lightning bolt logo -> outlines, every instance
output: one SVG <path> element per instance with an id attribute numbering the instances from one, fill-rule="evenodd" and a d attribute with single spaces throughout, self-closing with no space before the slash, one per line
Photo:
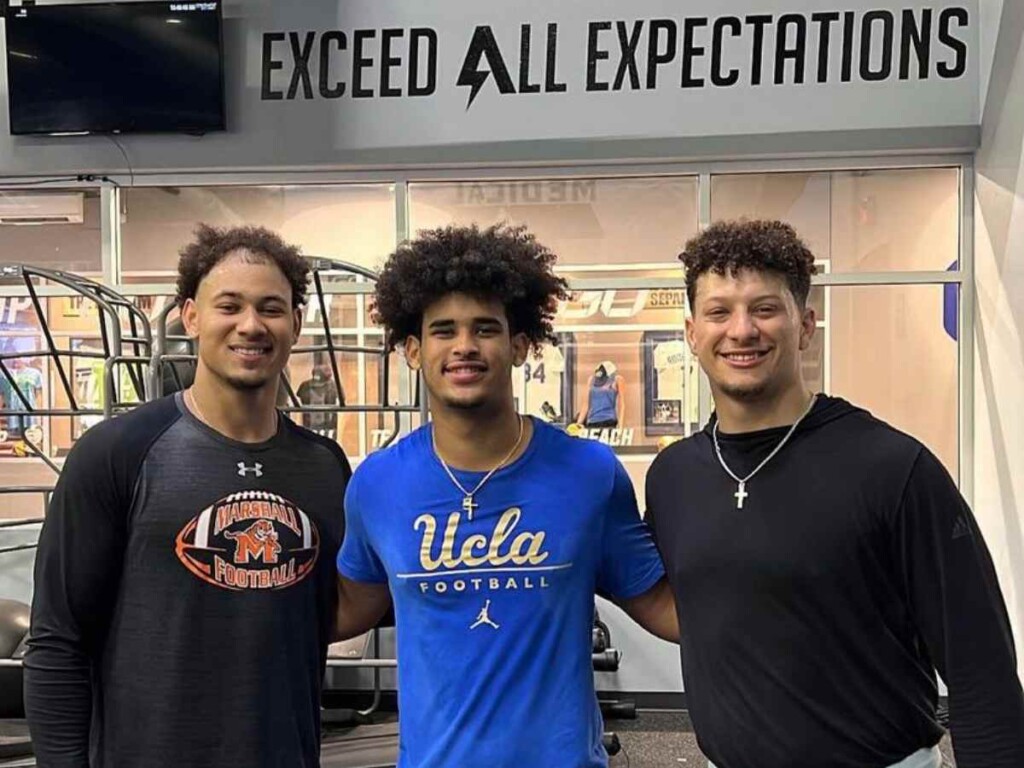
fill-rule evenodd
<path id="1" fill-rule="evenodd" d="M 501 94 L 516 93 L 515 87 L 490 26 L 476 26 L 457 81 L 457 86 L 467 86 L 471 88 L 466 107 L 467 112 L 491 73 Z M 481 69 L 483 59 L 487 60 L 487 66 Z"/>

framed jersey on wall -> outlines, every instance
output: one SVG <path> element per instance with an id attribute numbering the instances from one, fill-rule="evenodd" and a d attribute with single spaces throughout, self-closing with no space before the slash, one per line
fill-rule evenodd
<path id="1" fill-rule="evenodd" d="M 557 333 L 557 344 L 544 343 L 539 350 L 531 350 L 523 365 L 513 371 L 513 390 L 518 412 L 537 417 L 546 422 L 563 425 L 571 420 L 574 408 L 572 383 L 575 371 L 575 341 L 572 333 Z"/>
<path id="2" fill-rule="evenodd" d="M 643 333 L 641 348 L 641 369 L 643 373 L 643 409 L 645 435 L 687 435 L 698 423 L 698 387 L 697 366 L 681 331 L 647 331 Z"/>

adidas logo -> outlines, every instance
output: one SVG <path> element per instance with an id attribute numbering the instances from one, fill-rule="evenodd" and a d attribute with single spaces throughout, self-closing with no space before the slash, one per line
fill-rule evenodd
<path id="1" fill-rule="evenodd" d="M 956 519 L 953 525 L 952 532 L 952 539 L 955 540 L 967 536 L 971 536 L 972 534 L 970 527 L 967 522 L 966 518 L 962 515 L 959 515 Z"/>

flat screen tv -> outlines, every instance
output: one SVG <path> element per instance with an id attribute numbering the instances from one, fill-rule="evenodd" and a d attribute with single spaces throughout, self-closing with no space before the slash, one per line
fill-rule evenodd
<path id="1" fill-rule="evenodd" d="M 5 21 L 10 128 L 12 134 L 171 132 L 200 133 L 225 129 L 223 92 L 222 19 L 221 1 L 207 2 L 138 2 L 10 7 Z"/>

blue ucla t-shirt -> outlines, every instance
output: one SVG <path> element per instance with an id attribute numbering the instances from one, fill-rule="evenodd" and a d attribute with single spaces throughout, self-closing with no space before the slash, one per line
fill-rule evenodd
<path id="1" fill-rule="evenodd" d="M 534 419 L 532 440 L 518 460 L 494 474 L 475 495 L 472 519 L 462 507 L 463 495 L 446 474 L 432 448 L 430 426 L 422 427 L 395 445 L 368 457 L 355 473 L 346 491 L 346 535 L 337 559 L 338 572 L 351 580 L 389 584 L 396 615 L 400 723 L 400 768 L 482 767 L 595 768 L 608 765 L 601 739 L 603 726 L 593 683 L 591 630 L 596 589 L 622 599 L 645 593 L 664 575 L 663 567 L 646 525 L 641 521 L 629 477 L 610 449 L 595 441 L 576 438 Z M 473 489 L 485 473 L 454 471 L 463 487 Z"/>

